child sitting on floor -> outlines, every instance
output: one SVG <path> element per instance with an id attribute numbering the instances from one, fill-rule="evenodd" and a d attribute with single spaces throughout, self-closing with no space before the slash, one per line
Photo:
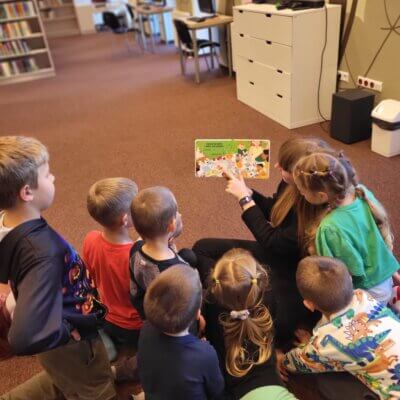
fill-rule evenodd
<path id="1" fill-rule="evenodd" d="M 142 329 L 139 342 L 138 361 L 140 379 L 147 398 L 156 400 L 203 400 L 216 398 L 223 392 L 224 384 L 215 350 L 208 342 L 199 339 L 189 333 L 189 328 L 195 320 L 199 318 L 202 299 L 202 288 L 197 270 L 189 268 L 185 265 L 176 265 L 169 268 L 156 277 L 147 289 L 144 301 L 144 309 L 147 319 Z"/>
<path id="2" fill-rule="evenodd" d="M 181 234 L 182 228 L 182 219 L 174 196 L 170 190 L 164 187 L 152 187 L 140 191 L 133 201 L 131 209 L 133 222 L 136 230 L 143 239 L 138 240 L 131 249 L 130 256 L 131 298 L 132 303 L 139 312 L 142 318 L 145 319 L 145 314 L 143 308 L 143 300 L 147 287 L 158 274 L 173 265 L 195 263 L 195 256 L 191 250 L 183 249 L 177 254 L 175 246 L 171 244 L 172 240 Z"/>
<path id="3" fill-rule="evenodd" d="M 99 181 L 92 185 L 87 196 L 87 207 L 90 214 L 102 227 L 102 231 L 90 231 L 85 238 L 83 246 L 83 257 L 99 291 L 102 301 L 108 308 L 108 313 L 105 318 L 105 322 L 100 333 L 105 344 L 111 361 L 115 359 L 117 355 L 116 348 L 123 347 L 137 348 L 140 330 L 142 322 L 136 309 L 131 304 L 129 292 L 129 255 L 133 242 L 128 231 L 133 227 L 130 210 L 131 202 L 138 192 L 136 183 L 126 178 L 108 178 Z M 116 370 L 116 381 L 135 379 L 134 368 L 130 368 L 128 363 L 124 362 L 117 363 Z"/>
<path id="4" fill-rule="evenodd" d="M 269 278 L 266 270 L 254 259 L 250 253 L 242 249 L 232 249 L 223 255 L 211 273 L 210 278 L 207 301 L 204 307 L 204 315 L 206 322 L 206 337 L 216 349 L 225 378 L 227 396 L 232 399 L 254 400 L 259 399 L 275 399 L 288 400 L 296 398 L 284 388 L 276 370 L 276 361 L 273 342 L 275 333 L 272 314 L 275 307 L 273 295 L 269 290 Z"/>
<path id="5" fill-rule="evenodd" d="M 296 276 L 299 290 L 304 299 L 305 306 L 311 310 L 319 310 L 324 315 L 313 331 L 313 335 L 304 346 L 293 349 L 284 356 L 283 365 L 288 371 L 301 373 L 347 371 L 358 379 L 382 399 L 398 398 L 400 394 L 400 322 L 393 312 L 377 301 L 368 293 L 359 289 L 353 291 L 352 280 L 347 268 L 340 260 L 327 257 L 312 256 L 304 259 L 299 263 Z M 347 396 L 343 398 L 360 398 L 360 396 Z M 342 383 L 335 390 L 341 390 Z"/>
<path id="6" fill-rule="evenodd" d="M 321 256 L 335 257 L 343 261 L 348 268 L 352 276 L 354 287 L 366 290 L 379 301 L 386 305 L 392 296 L 392 276 L 399 268 L 399 264 L 392 252 L 393 244 L 393 238 L 386 212 L 371 192 L 357 182 L 356 174 L 350 162 L 341 155 L 337 157 L 324 153 L 315 153 L 299 160 L 294 169 L 294 180 L 299 190 L 308 202 L 316 205 L 323 204 L 329 204 L 329 211 L 322 220 L 317 228 L 315 238 L 316 253 Z"/>

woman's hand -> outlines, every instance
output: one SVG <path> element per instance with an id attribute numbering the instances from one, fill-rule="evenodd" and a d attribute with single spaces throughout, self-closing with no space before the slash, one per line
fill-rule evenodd
<path id="1" fill-rule="evenodd" d="M 234 196 L 239 200 L 247 196 L 251 196 L 252 192 L 246 185 L 244 180 L 242 176 L 237 177 L 230 173 L 226 171 L 223 172 L 228 180 L 226 191 Z"/>

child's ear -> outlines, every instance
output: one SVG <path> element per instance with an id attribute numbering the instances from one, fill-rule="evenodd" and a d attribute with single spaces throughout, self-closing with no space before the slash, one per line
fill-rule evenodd
<path id="1" fill-rule="evenodd" d="M 319 199 L 321 202 L 322 203 L 327 203 L 329 202 L 329 198 L 327 193 L 325 192 L 318 192 L 317 195 Z"/>
<path id="2" fill-rule="evenodd" d="M 314 304 L 314 303 L 309 300 L 304 299 L 303 302 L 304 306 L 312 312 L 314 312 L 316 309 L 315 305 Z"/>
<path id="3" fill-rule="evenodd" d="M 129 217 L 127 213 L 125 213 L 124 215 L 123 213 L 121 220 L 122 224 L 124 227 L 128 227 L 129 223 Z"/>
<path id="4" fill-rule="evenodd" d="M 33 200 L 34 197 L 33 192 L 30 186 L 29 185 L 25 185 L 20 189 L 19 194 L 20 199 L 24 202 L 28 202 Z"/>
<path id="5" fill-rule="evenodd" d="M 176 218 L 174 217 L 170 222 L 167 229 L 168 233 L 174 233 L 176 229 Z"/>

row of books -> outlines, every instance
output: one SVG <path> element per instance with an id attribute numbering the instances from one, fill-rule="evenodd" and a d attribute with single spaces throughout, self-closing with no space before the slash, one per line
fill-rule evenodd
<path id="1" fill-rule="evenodd" d="M 9 77 L 20 74 L 24 73 L 33 72 L 38 70 L 38 66 L 33 58 L 25 58 L 17 60 L 0 63 L 0 77 Z"/>
<path id="2" fill-rule="evenodd" d="M 0 40 L 3 39 L 7 39 L 15 37 L 19 37 L 28 36 L 32 34 L 32 32 L 29 23 L 26 21 L 19 21 L 21 22 L 8 23 L 4 24 L 0 24 Z"/>
<path id="3" fill-rule="evenodd" d="M 5 57 L 24 54 L 29 53 L 31 50 L 26 41 L 24 40 L 15 40 L 17 41 L 13 41 L 2 43 L 0 43 L 0 57 Z"/>
<path id="4" fill-rule="evenodd" d="M 47 8 L 55 7 L 66 4 L 69 4 L 64 2 L 63 0 L 40 0 L 38 1 L 39 7 L 40 9 Z"/>
<path id="5" fill-rule="evenodd" d="M 36 15 L 34 7 L 32 1 L 25 1 L 21 2 L 9 3 L 0 4 L 0 20 L 4 20 L 14 18 L 34 16 Z"/>

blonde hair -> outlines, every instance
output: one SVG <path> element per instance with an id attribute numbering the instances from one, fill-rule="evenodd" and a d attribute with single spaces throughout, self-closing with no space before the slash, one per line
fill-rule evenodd
<path id="1" fill-rule="evenodd" d="M 337 157 L 330 154 L 324 153 L 315 153 L 301 159 L 295 166 L 294 175 L 295 181 L 297 186 L 311 192 L 324 192 L 327 194 L 330 207 L 333 209 L 338 206 L 348 193 L 354 192 L 355 196 L 361 199 L 367 203 L 374 219 L 388 248 L 392 250 L 393 246 L 393 238 L 387 214 L 383 206 L 379 203 L 371 201 L 366 195 L 363 187 L 359 186 L 356 173 L 350 161 L 340 152 Z"/>
<path id="2" fill-rule="evenodd" d="M 264 294 L 268 287 L 269 281 L 267 272 L 248 252 L 242 249 L 232 249 L 226 253 L 216 264 L 210 276 L 209 295 L 222 307 L 232 312 L 220 314 L 220 322 L 224 331 L 226 354 L 226 368 L 229 374 L 236 377 L 244 376 L 256 365 L 264 363 L 271 357 L 273 337 L 273 322 L 269 311 L 263 303 Z M 250 354 L 249 349 L 245 347 L 245 342 L 250 342 L 257 348 Z M 235 317 L 235 312 L 241 313 L 246 312 L 246 317 L 242 319 Z"/>
<path id="3" fill-rule="evenodd" d="M 105 227 L 110 228 L 117 226 L 122 215 L 126 213 L 130 214 L 130 209 L 132 202 L 138 191 L 136 183 L 130 179 L 117 177 L 118 178 L 108 178 L 98 181 L 91 186 L 87 198 L 87 208 L 90 215 L 99 223 Z"/>
<path id="4" fill-rule="evenodd" d="M 5 136 L 0 138 L 0 209 L 9 209 L 15 206 L 19 195 L 19 191 L 27 184 L 33 189 L 38 188 L 38 168 L 49 161 L 49 155 L 45 146 L 35 138 L 22 136 Z"/>
<path id="5" fill-rule="evenodd" d="M 295 185 L 288 185 L 280 195 L 272 208 L 270 217 L 272 227 L 278 227 L 284 221 L 291 209 L 296 208 L 298 229 L 297 230 L 299 242 L 304 251 L 308 246 L 306 232 L 310 229 L 309 225 L 311 221 L 319 219 L 325 208 L 324 206 L 317 206 L 309 204 L 303 197 Z M 318 151 L 322 151 L 333 152 L 329 145 L 321 139 L 315 138 L 291 138 L 283 143 L 279 150 L 278 157 L 278 165 L 285 171 L 292 172 L 297 162 L 303 157 Z"/>

